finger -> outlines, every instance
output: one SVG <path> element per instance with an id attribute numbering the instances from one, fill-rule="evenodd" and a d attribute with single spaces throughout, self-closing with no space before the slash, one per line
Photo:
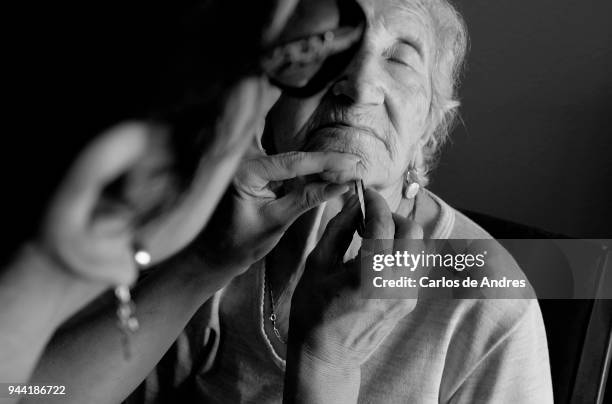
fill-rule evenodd
<path id="1" fill-rule="evenodd" d="M 265 187 L 268 182 L 285 180 L 297 177 L 302 176 L 320 173 L 329 173 L 333 172 L 342 174 L 335 175 L 328 174 L 329 177 L 335 180 L 349 178 L 346 181 L 357 178 L 357 166 L 360 160 L 358 156 L 346 153 L 328 152 L 292 152 L 270 156 L 262 157 L 245 162 L 245 173 L 250 173 L 249 177 L 254 184 L 248 184 L 255 187 Z"/>
<path id="2" fill-rule="evenodd" d="M 301 188 L 293 191 L 281 198 L 270 203 L 267 208 L 271 213 L 272 217 L 276 219 L 279 223 L 285 223 L 289 224 L 306 211 L 318 206 L 324 202 L 339 196 L 349 191 L 350 186 L 346 184 L 333 184 L 317 182 L 306 184 Z"/>
<path id="3" fill-rule="evenodd" d="M 249 77 L 239 81 L 228 90 L 215 124 L 212 142 L 200 158 L 188 187 L 182 193 L 179 201 L 168 211 L 148 223 L 139 233 L 139 237 L 150 250 L 154 259 L 158 262 L 172 255 L 192 241 L 205 226 L 235 173 L 243 154 L 255 135 L 254 130 L 263 120 L 265 111 L 261 111 L 261 79 Z"/>
<path id="4" fill-rule="evenodd" d="M 269 45 L 278 37 L 286 26 L 296 7 L 299 1 L 295 0 L 288 0 L 286 1 L 279 1 L 275 2 L 271 16 L 270 15 L 268 25 L 263 34 L 263 39 L 266 44 Z"/>
<path id="5" fill-rule="evenodd" d="M 318 177 L 323 180 L 328 182 L 339 183 L 344 183 L 357 180 L 362 178 L 364 171 L 364 167 L 362 163 L 358 162 L 355 167 L 347 170 L 336 171 L 334 170 L 327 170 L 322 172 L 318 174 Z"/>
<path id="6" fill-rule="evenodd" d="M 395 225 L 395 230 L 394 253 L 398 251 L 402 252 L 408 252 L 412 254 L 418 254 L 424 249 L 423 236 L 423 229 L 419 224 L 414 221 L 393 213 L 393 217 Z"/>
<path id="7" fill-rule="evenodd" d="M 252 139 L 256 137 L 263 129 L 268 106 L 266 87 L 265 81 L 254 77 L 249 77 L 239 81 L 228 90 L 219 115 L 215 122 L 214 131 L 215 139 L 208 152 L 212 158 L 222 158 L 228 154 L 242 156 Z"/>
<path id="8" fill-rule="evenodd" d="M 340 213 L 330 220 L 322 236 L 317 245 L 309 257 L 309 263 L 313 268 L 314 272 L 327 272 L 329 267 L 341 263 L 343 257 L 351 242 L 360 218 L 360 213 L 358 200 L 356 196 L 352 196 L 345 204 Z"/>
<path id="9" fill-rule="evenodd" d="M 404 217 L 395 213 L 392 214 L 395 227 L 395 239 L 423 239 L 423 228 L 419 224 L 412 220 Z"/>
<path id="10" fill-rule="evenodd" d="M 249 148 L 244 154 L 244 159 L 266 156 L 265 149 L 262 143 L 262 138 L 264 133 L 266 118 L 267 114 L 278 100 L 281 94 L 281 90 L 269 83 L 268 79 L 259 79 L 259 95 L 257 101 L 257 123 L 253 128 L 255 136 L 254 136 L 253 141 Z"/>
<path id="11" fill-rule="evenodd" d="M 383 197 L 375 191 L 370 189 L 367 189 L 364 194 L 365 209 L 366 213 L 365 222 L 365 227 L 363 237 L 370 239 L 393 239 L 395 234 L 395 227 L 391 211 Z"/>

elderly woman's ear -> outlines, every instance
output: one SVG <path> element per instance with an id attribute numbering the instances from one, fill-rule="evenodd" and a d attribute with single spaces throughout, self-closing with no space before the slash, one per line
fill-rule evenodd
<path id="1" fill-rule="evenodd" d="M 135 200 L 134 191 L 125 186 L 126 178 L 135 173 L 139 177 L 158 174 L 161 159 L 158 153 L 151 153 L 153 139 L 159 136 L 160 129 L 141 122 L 131 122 L 115 126 L 99 136 L 81 152 L 59 186 L 51 202 L 41 229 L 40 240 L 43 247 L 67 269 L 85 278 L 112 284 L 124 284 L 132 282 L 136 277 L 132 248 L 135 236 L 135 224 L 142 212 L 142 203 L 151 204 L 151 195 L 147 196 L 148 200 Z"/>

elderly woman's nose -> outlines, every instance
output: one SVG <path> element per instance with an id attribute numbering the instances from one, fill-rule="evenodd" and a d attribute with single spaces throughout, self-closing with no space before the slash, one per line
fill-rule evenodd
<path id="1" fill-rule="evenodd" d="M 360 105 L 379 105 L 383 103 L 384 99 L 384 93 L 380 83 L 380 72 L 376 65 L 376 60 L 371 55 L 362 53 L 356 56 L 347 69 L 345 73 L 332 87 L 332 93 L 336 96 L 343 96 L 347 97 L 354 103 Z"/>

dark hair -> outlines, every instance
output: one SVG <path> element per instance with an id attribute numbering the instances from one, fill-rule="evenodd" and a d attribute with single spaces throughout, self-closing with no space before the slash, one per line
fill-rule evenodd
<path id="1" fill-rule="evenodd" d="M 14 12 L 10 17 L 15 25 L 14 37 L 19 40 L 6 58 L 12 65 L 11 83 L 15 88 L 14 94 L 5 96 L 15 111 L 12 116 L 16 121 L 12 131 L 1 134 L 3 205 L 1 212 L 5 234 L 1 257 L 3 262 L 27 239 L 35 234 L 50 197 L 79 151 L 102 131 L 122 121 L 134 119 L 150 119 L 178 124 L 172 137 L 177 153 L 186 153 L 186 158 L 177 158 L 183 176 L 188 177 L 195 164 L 195 155 L 207 144 L 206 131 L 192 131 L 197 127 L 204 127 L 214 119 L 224 90 L 253 67 L 260 52 L 262 33 L 273 8 L 279 0 L 234 0 L 142 1 L 90 0 L 69 4 L 50 2 L 42 6 L 26 3 L 27 9 Z"/>

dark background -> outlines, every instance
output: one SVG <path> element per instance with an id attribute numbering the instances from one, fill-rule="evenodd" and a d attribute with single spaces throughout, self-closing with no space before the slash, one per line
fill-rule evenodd
<path id="1" fill-rule="evenodd" d="M 463 124 L 459 123 L 443 153 L 439 166 L 432 176 L 431 189 L 456 208 L 463 208 L 574 237 L 612 237 L 612 0 L 576 1 L 535 0 L 522 1 L 459 0 L 455 2 L 467 21 L 471 47 L 460 93 Z"/>

